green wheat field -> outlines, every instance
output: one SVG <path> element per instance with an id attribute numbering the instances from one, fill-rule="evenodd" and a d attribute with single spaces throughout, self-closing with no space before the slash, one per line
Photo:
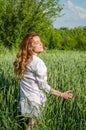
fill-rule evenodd
<path id="1" fill-rule="evenodd" d="M 72 51 L 56 51 L 58 50 L 48 51 L 48 50 L 43 53 L 39 56 L 42 58 L 46 65 L 48 70 L 48 82 L 51 87 L 61 91 L 71 90 L 72 91 L 74 96 L 72 100 L 64 100 L 64 99 L 60 97 L 56 97 L 50 94 L 47 94 L 47 100 L 46 105 L 44 109 L 42 117 L 38 120 L 33 129 L 34 130 L 86 130 L 86 52 Z M 19 79 L 16 78 L 13 71 L 13 63 L 15 59 L 17 53 L 14 49 L 10 51 L 5 48 L 1 48 L 0 51 L 0 130 L 26 130 L 26 126 L 27 126 L 25 118 L 20 116 L 18 112 L 19 108 Z"/>

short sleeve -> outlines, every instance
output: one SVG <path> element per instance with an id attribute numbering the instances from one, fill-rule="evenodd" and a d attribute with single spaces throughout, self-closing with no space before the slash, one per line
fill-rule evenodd
<path id="1" fill-rule="evenodd" d="M 43 61 L 41 61 L 37 63 L 36 68 L 36 78 L 39 88 L 39 89 L 43 90 L 48 93 L 50 92 L 51 87 L 48 85 L 47 80 L 47 70 L 46 66 Z"/>

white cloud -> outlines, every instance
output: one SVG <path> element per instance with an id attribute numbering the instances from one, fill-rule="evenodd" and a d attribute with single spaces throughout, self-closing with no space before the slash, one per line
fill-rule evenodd
<path id="1" fill-rule="evenodd" d="M 76 6 L 70 1 L 72 0 L 68 0 L 66 4 L 65 5 L 66 9 L 67 8 L 74 13 L 74 16 L 75 14 L 77 18 L 78 17 L 81 19 L 86 19 L 86 9 L 78 6 Z"/>
<path id="2" fill-rule="evenodd" d="M 72 2 L 76 0 L 65 0 L 68 1 L 64 4 L 63 9 L 61 13 L 61 14 L 65 14 L 60 17 L 57 17 L 56 21 L 54 23 L 54 27 L 58 27 L 56 28 L 61 27 L 67 27 L 71 28 L 81 26 L 86 26 L 86 8 L 81 7 L 78 5 L 76 5 Z"/>

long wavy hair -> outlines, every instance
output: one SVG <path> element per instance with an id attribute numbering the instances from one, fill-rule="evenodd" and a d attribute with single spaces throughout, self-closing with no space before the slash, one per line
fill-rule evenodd
<path id="1" fill-rule="evenodd" d="M 38 34 L 32 33 L 31 34 L 27 34 L 24 38 L 21 44 L 20 43 L 20 48 L 18 53 L 16 57 L 16 60 L 14 62 L 14 72 L 16 75 L 16 76 L 21 78 L 24 74 L 26 69 L 27 62 L 31 60 L 33 55 L 32 43 L 34 42 L 33 39 L 33 37 L 37 36 L 40 37 Z"/>

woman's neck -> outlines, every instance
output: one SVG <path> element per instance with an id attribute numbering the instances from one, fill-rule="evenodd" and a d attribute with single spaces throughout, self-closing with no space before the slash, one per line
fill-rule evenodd
<path id="1" fill-rule="evenodd" d="M 33 55 L 38 56 L 38 53 L 35 53 L 34 51 Z"/>

